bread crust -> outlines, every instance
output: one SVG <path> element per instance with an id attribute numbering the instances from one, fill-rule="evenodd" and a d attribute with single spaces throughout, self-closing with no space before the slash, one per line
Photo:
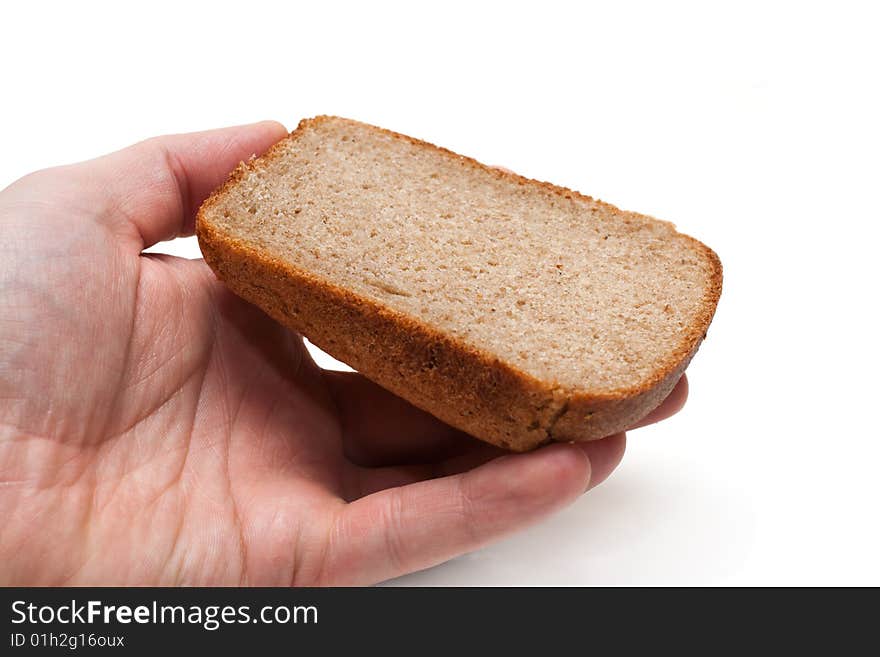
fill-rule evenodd
<path id="1" fill-rule="evenodd" d="M 256 305 L 285 326 L 308 337 L 317 346 L 345 362 L 380 385 L 449 424 L 487 442 L 515 451 L 526 451 L 551 441 L 593 440 L 625 430 L 653 410 L 670 393 L 704 338 L 722 290 L 722 268 L 718 256 L 708 247 L 687 235 L 681 235 L 709 264 L 711 274 L 697 319 L 685 331 L 681 342 L 647 380 L 638 385 L 601 393 L 568 389 L 538 379 L 423 322 L 354 293 L 257 250 L 217 229 L 210 221 L 211 210 L 231 187 L 239 183 L 249 171 L 274 158 L 281 151 L 279 142 L 261 158 L 240 165 L 200 208 L 196 222 L 196 233 L 206 262 L 234 293 Z M 607 213 L 631 216 L 635 215 L 563 187 L 559 187 L 486 166 L 474 160 L 407 136 L 376 128 L 420 147 L 445 151 L 471 166 L 520 184 L 537 185 L 564 197 L 579 197 L 602 205 Z M 293 140 L 318 122 L 339 118 L 323 116 L 304 120 L 285 139 Z"/>

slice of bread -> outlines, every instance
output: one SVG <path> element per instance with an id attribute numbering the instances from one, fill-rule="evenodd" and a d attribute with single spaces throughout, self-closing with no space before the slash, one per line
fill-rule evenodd
<path id="1" fill-rule="evenodd" d="M 721 291 L 722 267 L 714 251 L 663 221 L 618 209 L 572 191 L 496 169 L 424 142 L 347 119 L 325 116 L 306 120 L 262 157 L 240 165 L 198 211 L 197 234 L 205 260 L 231 290 L 389 390 L 444 421 L 483 440 L 519 452 L 548 442 L 596 439 L 628 428 L 657 406 L 672 389 L 705 336 Z"/>

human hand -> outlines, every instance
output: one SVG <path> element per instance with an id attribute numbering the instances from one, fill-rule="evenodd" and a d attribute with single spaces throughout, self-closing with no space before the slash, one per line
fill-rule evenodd
<path id="1" fill-rule="evenodd" d="M 287 133 L 279 123 L 269 123 L 153 139 L 93 161 L 32 173 L 0 192 L 0 230 L 4 250 L 0 269 L 0 584 L 277 585 L 368 584 L 437 564 L 540 519 L 604 480 L 623 456 L 624 434 L 579 445 L 557 444 L 526 454 L 510 455 L 457 432 L 358 375 L 321 370 L 310 358 L 301 339 L 227 291 L 203 262 L 142 252 L 157 242 L 192 233 L 195 209 L 239 161 L 260 153 Z M 645 424 L 671 415 L 685 403 L 685 379 Z"/>

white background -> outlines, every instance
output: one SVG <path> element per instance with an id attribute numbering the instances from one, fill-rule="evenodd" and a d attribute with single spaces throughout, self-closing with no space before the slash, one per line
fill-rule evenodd
<path id="1" fill-rule="evenodd" d="M 685 411 L 667 422 L 631 433 L 625 461 L 608 482 L 556 517 L 490 548 L 399 580 L 399 584 L 880 584 L 880 433 L 874 413 L 878 388 L 877 261 L 880 122 L 880 23 L 868 3 L 672 3 L 445 3 L 427 9 L 422 4 L 330 3 L 148 3 L 135 10 L 126 3 L 6 3 L 0 21 L 1 187 L 31 169 L 91 157 L 149 136 L 275 118 L 292 128 L 300 118 L 321 113 L 340 114 L 401 131 L 527 175 L 569 186 L 621 206 L 671 220 L 718 251 L 725 267 L 724 292 L 707 340 L 690 368 L 691 396 Z M 192 239 L 161 246 L 165 251 L 197 256 Z"/>

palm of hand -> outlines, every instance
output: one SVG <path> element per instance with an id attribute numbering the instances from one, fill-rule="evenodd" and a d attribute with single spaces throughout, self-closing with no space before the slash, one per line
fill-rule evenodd
<path id="1" fill-rule="evenodd" d="M 0 199 L 0 225 L 15 250 L 0 268 L 0 513 L 7 519 L 0 540 L 4 583 L 203 584 L 369 583 L 437 563 L 534 520 L 569 501 L 607 475 L 622 455 L 623 436 L 583 446 L 560 445 L 530 454 L 496 458 L 500 452 L 461 435 L 355 375 L 324 372 L 313 363 L 299 338 L 226 291 L 202 262 L 140 253 L 145 245 L 188 231 L 193 209 L 237 161 L 263 149 L 284 134 L 276 123 L 156 140 L 87 164 L 33 174 L 4 191 Z M 683 403 L 683 385 L 653 418 L 671 414 Z"/>

